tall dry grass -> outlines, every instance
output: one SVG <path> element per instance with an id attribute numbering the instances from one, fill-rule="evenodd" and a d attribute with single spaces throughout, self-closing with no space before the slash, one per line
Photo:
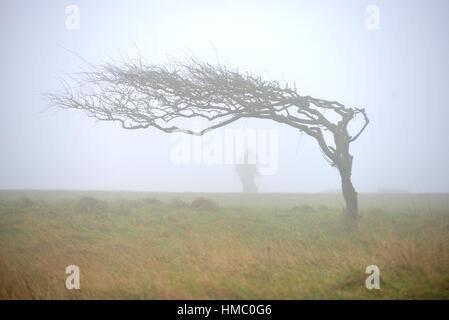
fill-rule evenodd
<path id="1" fill-rule="evenodd" d="M 346 232 L 340 211 L 326 207 L 271 209 L 247 207 L 221 207 L 203 199 L 192 205 L 185 201 L 173 201 L 166 203 L 154 200 L 111 200 L 99 205 L 94 201 L 87 201 L 65 200 L 48 202 L 40 201 L 0 201 L 0 299 L 323 299 L 406 299 L 449 298 L 449 212 L 409 213 L 395 213 L 373 210 L 362 213 L 359 232 Z M 79 265 L 81 274 L 81 290 L 67 290 L 65 286 L 65 268 L 72 264 Z M 372 264 L 379 266 L 381 273 L 381 290 L 367 290 L 365 286 L 365 267 Z M 90 202 L 94 208 L 87 208 Z"/>

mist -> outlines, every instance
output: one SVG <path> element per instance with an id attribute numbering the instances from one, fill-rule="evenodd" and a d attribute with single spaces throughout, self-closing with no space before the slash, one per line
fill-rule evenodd
<path id="1" fill-rule="evenodd" d="M 0 12 L 2 50 L 0 54 L 2 99 L 0 123 L 0 189 L 109 190 L 199 192 L 240 192 L 241 184 L 233 162 L 211 163 L 178 163 L 172 159 L 177 139 L 156 129 L 125 130 L 117 123 L 96 121 L 79 112 L 49 110 L 41 94 L 60 90 L 60 78 L 86 67 L 80 57 L 94 64 L 125 60 L 129 57 L 141 57 L 153 64 L 162 64 L 191 55 L 214 65 L 221 64 L 260 76 L 271 81 L 295 83 L 299 93 L 364 108 L 370 119 L 370 124 L 358 140 L 351 144 L 350 152 L 354 157 L 352 178 L 357 191 L 363 193 L 400 190 L 406 192 L 449 192 L 448 168 L 449 152 L 446 128 L 449 114 L 446 96 L 449 74 L 448 53 L 449 25 L 446 13 L 449 8 L 447 1 L 340 1 L 231 1 L 227 2 L 199 1 L 182 2 L 130 1 L 122 2 L 94 1 L 2 1 Z M 340 189 L 338 170 L 328 165 L 314 140 L 295 129 L 269 120 L 241 119 L 228 127 L 216 130 L 224 138 L 227 130 L 275 131 L 278 136 L 276 154 L 267 153 L 267 166 L 274 169 L 256 179 L 259 192 L 333 192 Z M 378 8 L 378 24 L 373 27 L 368 8 L 372 4 Z M 74 25 L 72 4 L 79 10 L 78 25 Z"/>

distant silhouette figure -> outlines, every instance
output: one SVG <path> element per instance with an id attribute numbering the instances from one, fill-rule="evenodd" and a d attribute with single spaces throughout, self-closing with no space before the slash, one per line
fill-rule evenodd
<path id="1" fill-rule="evenodd" d="M 243 163 L 236 165 L 236 171 L 240 178 L 242 185 L 242 192 L 247 193 L 255 192 L 254 193 L 258 192 L 258 189 L 255 183 L 255 178 L 258 174 L 257 169 L 257 159 L 255 163 L 249 163 L 248 154 L 248 150 L 245 154 Z"/>

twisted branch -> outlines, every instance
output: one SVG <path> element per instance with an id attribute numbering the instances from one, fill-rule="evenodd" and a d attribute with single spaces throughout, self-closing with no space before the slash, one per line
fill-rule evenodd
<path id="1" fill-rule="evenodd" d="M 57 108 L 81 110 L 88 116 L 101 121 L 118 121 L 124 129 L 138 129 L 154 127 L 165 132 L 183 132 L 194 135 L 203 135 L 209 131 L 229 124 L 243 118 L 270 119 L 294 127 L 316 139 L 325 155 L 335 164 L 337 160 L 339 144 L 348 144 L 356 140 L 370 122 L 363 108 L 349 108 L 337 102 L 299 95 L 295 87 L 287 85 L 281 86 L 277 81 L 267 81 L 259 77 L 220 65 L 215 66 L 190 57 L 183 61 L 174 61 L 166 66 L 148 65 L 140 59 L 129 59 L 119 64 L 106 63 L 96 66 L 88 64 L 88 70 L 72 74 L 69 78 L 71 86 L 64 82 L 61 92 L 45 94 L 51 105 Z M 180 127 L 176 122 L 180 119 L 191 119 L 202 118 L 209 122 L 209 126 L 199 132 Z M 362 128 L 352 136 L 347 131 L 348 123 L 360 115 L 364 123 Z M 326 141 L 324 133 L 326 129 L 334 135 L 334 141 Z"/>

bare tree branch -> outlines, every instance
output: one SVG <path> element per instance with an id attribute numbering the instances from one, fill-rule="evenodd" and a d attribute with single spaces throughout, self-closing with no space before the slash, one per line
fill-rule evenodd
<path id="1" fill-rule="evenodd" d="M 321 141 L 320 130 L 325 129 L 335 133 L 339 123 L 333 123 L 325 117 L 323 110 L 332 111 L 341 118 L 340 123 L 345 126 L 360 112 L 364 117 L 365 123 L 363 127 L 350 141 L 357 139 L 369 122 L 364 109 L 348 108 L 337 102 L 313 98 L 309 96 L 300 96 L 295 88 L 291 88 L 287 85 L 281 87 L 277 81 L 266 81 L 259 77 L 220 65 L 214 66 L 190 57 L 183 61 L 174 61 L 166 66 L 147 65 L 140 59 L 129 59 L 118 65 L 110 63 L 96 66 L 89 63 L 87 71 L 75 73 L 70 76 L 72 87 L 65 83 L 61 92 L 46 95 L 52 105 L 59 108 L 83 110 L 88 116 L 101 121 L 119 121 L 124 129 L 136 129 L 153 127 L 166 132 L 181 131 L 192 134 L 201 135 L 213 129 L 221 127 L 242 118 L 254 118 L 271 119 L 294 127 Z M 210 121 L 210 126 L 199 133 L 172 124 L 175 119 L 202 118 Z"/>

